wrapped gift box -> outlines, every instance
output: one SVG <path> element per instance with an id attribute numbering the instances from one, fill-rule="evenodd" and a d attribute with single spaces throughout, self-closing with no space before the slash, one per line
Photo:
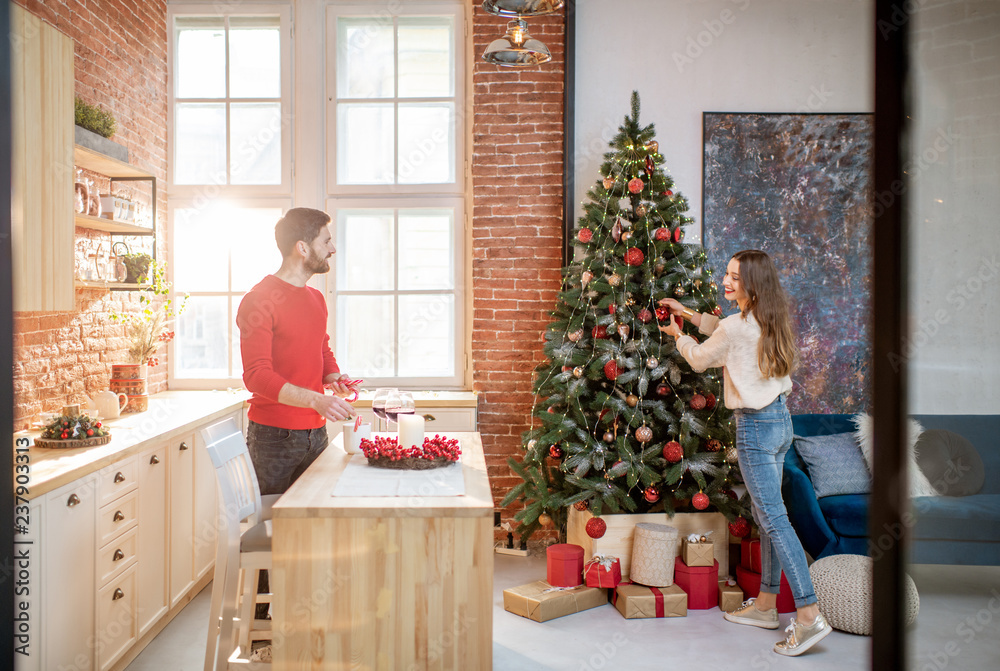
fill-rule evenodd
<path id="1" fill-rule="evenodd" d="M 547 547 L 547 580 L 550 585 L 561 587 L 574 587 L 583 583 L 584 550 L 581 546 L 570 544 L 555 544 Z"/>
<path id="2" fill-rule="evenodd" d="M 606 604 L 608 600 L 608 592 L 604 589 L 579 586 L 572 588 L 556 588 L 544 581 L 537 581 L 529 584 L 504 590 L 503 595 L 505 610 L 538 622 L 542 622 Z"/>
<path id="3" fill-rule="evenodd" d="M 675 584 L 668 587 L 650 587 L 629 583 L 620 583 L 616 589 L 613 599 L 616 609 L 627 619 L 678 617 L 685 617 L 687 612 L 688 595 Z"/>
<path id="4" fill-rule="evenodd" d="M 741 542 L 741 566 L 746 569 L 755 573 L 761 573 L 760 549 L 760 539 L 743 539 Z"/>
<path id="5" fill-rule="evenodd" d="M 736 577 L 738 585 L 745 592 L 746 598 L 754 598 L 758 596 L 760 590 L 761 574 L 751 571 L 739 565 L 736 572 Z M 784 574 L 782 572 L 780 583 L 780 590 L 777 597 L 776 606 L 779 613 L 786 613 L 795 611 L 794 599 L 792 595 L 790 587 Z"/>
<path id="6" fill-rule="evenodd" d="M 714 545 L 712 541 L 693 543 L 686 538 L 682 541 L 682 547 L 681 556 L 685 564 L 689 567 L 711 567 L 716 561 L 714 555 Z"/>
<path id="7" fill-rule="evenodd" d="M 585 583 L 588 587 L 607 588 L 613 589 L 622 581 L 620 563 L 619 558 L 595 556 L 585 567 Z"/>
<path id="8" fill-rule="evenodd" d="M 719 607 L 722 612 L 731 612 L 739 608 L 742 604 L 744 600 L 744 594 L 739 585 L 728 585 L 724 579 L 719 582 Z"/>
<path id="9" fill-rule="evenodd" d="M 680 556 L 675 563 L 675 583 L 685 591 L 688 597 L 688 609 L 699 610 L 714 608 L 718 605 L 719 562 L 713 560 L 713 566 L 697 567 L 689 567 Z"/>

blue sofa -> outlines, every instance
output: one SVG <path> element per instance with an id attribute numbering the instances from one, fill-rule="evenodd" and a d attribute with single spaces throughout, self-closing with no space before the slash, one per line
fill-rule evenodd
<path id="1" fill-rule="evenodd" d="M 980 492 L 965 496 L 917 497 L 913 499 L 913 518 L 910 522 L 910 562 L 931 564 L 1000 565 L 1000 415 L 916 415 L 915 419 L 927 430 L 937 429 L 955 432 L 970 441 L 981 459 L 985 478 Z M 836 554 L 875 555 L 898 535 L 898 530 L 888 530 L 870 544 L 868 538 L 868 494 L 833 495 L 817 499 L 806 465 L 794 447 L 786 454 L 782 490 L 790 520 L 799 535 L 805 549 L 814 559 Z M 855 431 L 849 414 L 805 414 L 792 416 L 795 436 L 828 435 Z"/>

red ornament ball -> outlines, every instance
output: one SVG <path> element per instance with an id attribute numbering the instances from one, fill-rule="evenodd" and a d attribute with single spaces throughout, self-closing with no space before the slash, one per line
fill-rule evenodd
<path id="1" fill-rule="evenodd" d="M 710 410 L 715 408 L 717 401 L 716 397 L 711 393 L 705 393 L 706 404 L 706 408 Z"/>
<path id="2" fill-rule="evenodd" d="M 581 512 L 587 510 L 589 507 L 589 500 L 583 500 L 575 503 L 573 505 L 576 510 Z"/>
<path id="3" fill-rule="evenodd" d="M 636 194 L 640 193 L 644 186 L 643 180 L 637 176 L 628 182 L 628 188 L 631 193 Z"/>
<path id="4" fill-rule="evenodd" d="M 664 192 L 664 195 L 669 197 L 672 196 L 673 196 L 673 194 L 672 190 L 669 190 L 669 189 Z"/>
<path id="5" fill-rule="evenodd" d="M 613 303 L 608 306 L 608 311 L 610 315 L 614 315 L 617 309 L 617 305 Z"/>
<path id="6" fill-rule="evenodd" d="M 720 306 L 716 306 L 713 310 L 713 314 L 719 317 L 722 317 L 723 313 L 723 312 Z"/>
<path id="7" fill-rule="evenodd" d="M 669 386 L 665 384 L 661 384 L 657 386 L 656 391 L 657 395 L 662 396 L 667 396 L 673 391 Z"/>
<path id="8" fill-rule="evenodd" d="M 667 228 L 661 227 L 654 230 L 654 239 L 658 241 L 663 241 L 671 239 L 671 231 Z"/>
<path id="9" fill-rule="evenodd" d="M 670 312 L 668 308 L 664 307 L 657 307 L 655 310 L 655 316 L 658 321 L 664 321 L 668 320 L 670 316 Z"/>
<path id="10" fill-rule="evenodd" d="M 751 527 L 748 521 L 744 517 L 739 517 L 734 521 L 729 523 L 728 527 L 730 534 L 738 538 L 744 538 L 749 535 L 751 531 Z"/>
<path id="11" fill-rule="evenodd" d="M 648 323 L 653 319 L 653 315 L 647 308 L 642 308 L 637 315 L 638 319 L 643 323 Z"/>
<path id="12" fill-rule="evenodd" d="M 595 339 L 607 339 L 607 331 L 606 326 L 602 325 L 597 325 L 592 330 L 592 337 Z"/>
<path id="13" fill-rule="evenodd" d="M 612 359 L 605 364 L 603 368 L 604 374 L 609 380 L 614 381 L 618 376 L 620 371 L 618 365 L 616 361 Z"/>
<path id="14" fill-rule="evenodd" d="M 602 518 L 596 517 L 589 520 L 586 525 L 586 532 L 591 538 L 598 539 L 605 535 L 607 528 L 606 522 Z"/>
<path id="15" fill-rule="evenodd" d="M 701 393 L 696 393 L 691 399 L 689 403 L 690 407 L 695 410 L 702 410 L 706 408 L 707 402 L 706 397 L 700 394 Z"/>
<path id="16" fill-rule="evenodd" d="M 723 444 L 717 439 L 710 439 L 707 443 L 706 447 L 709 452 L 718 452 L 723 448 Z"/>
<path id="17" fill-rule="evenodd" d="M 563 452 L 559 445 L 552 445 L 549 449 L 549 455 L 554 459 L 561 459 L 563 455 Z"/>
<path id="18" fill-rule="evenodd" d="M 645 256 L 641 249 L 634 247 L 627 250 L 624 256 L 625 263 L 630 266 L 639 266 L 643 263 Z"/>
<path id="19" fill-rule="evenodd" d="M 679 463 L 683 458 L 683 448 L 679 442 L 675 441 L 669 441 L 665 446 L 663 450 L 663 457 L 670 463 Z"/>
<path id="20" fill-rule="evenodd" d="M 578 240 L 583 243 L 589 243 L 593 238 L 593 230 L 586 228 L 584 228 L 579 231 L 578 236 Z"/>
<path id="21" fill-rule="evenodd" d="M 676 243 L 680 243 L 684 237 L 684 233 L 682 227 L 677 227 L 673 232 L 673 241 Z"/>
<path id="22" fill-rule="evenodd" d="M 692 497 L 692 506 L 698 510 L 705 510 L 709 506 L 710 502 L 709 497 L 705 494 L 703 492 L 699 492 Z"/>
<path id="23" fill-rule="evenodd" d="M 645 500 L 650 503 L 656 503 L 660 498 L 660 494 L 658 490 L 653 486 L 649 486 L 644 490 L 643 495 Z"/>

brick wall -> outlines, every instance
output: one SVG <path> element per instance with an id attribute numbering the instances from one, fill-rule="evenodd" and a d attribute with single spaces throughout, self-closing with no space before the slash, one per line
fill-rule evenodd
<path id="1" fill-rule="evenodd" d="M 474 305 L 472 347 L 475 389 L 480 392 L 480 429 L 496 504 L 519 481 L 506 464 L 508 457 L 520 454 L 520 434 L 528 428 L 533 398 L 531 391 L 535 366 L 542 361 L 542 340 L 560 283 L 562 236 L 564 13 L 528 19 L 528 32 L 551 48 L 553 60 L 537 68 L 518 69 L 502 68 L 478 60 L 489 42 L 505 34 L 506 20 L 483 12 L 480 2 L 474 2 L 474 64 L 473 235 L 473 277 Z M 503 519 L 509 519 L 515 510 L 505 510 Z"/>
<path id="2" fill-rule="evenodd" d="M 166 177 L 167 50 L 166 3 L 162 1 L 135 2 L 128 0 L 66 0 L 60 3 L 17 0 L 18 3 L 74 40 L 76 78 L 75 93 L 89 103 L 101 105 L 115 116 L 119 129 L 112 139 L 130 150 L 130 163 L 155 175 L 162 185 Z M 111 311 L 135 310 L 139 303 L 132 292 L 110 292 L 78 288 L 74 312 L 23 312 L 14 314 L 14 349 L 15 430 L 23 429 L 42 412 L 57 411 L 65 403 L 82 401 L 84 393 L 94 393 L 108 387 L 111 363 L 127 362 L 124 326 L 111 324 L 106 316 Z M 107 234 L 77 228 L 77 244 L 84 254 L 99 250 L 105 257 L 110 251 L 110 238 Z M 161 188 L 157 202 L 158 258 L 165 258 L 165 196 Z M 166 350 L 160 353 L 161 364 L 150 372 L 151 394 L 166 388 Z M 149 194 L 135 188 L 137 199 Z"/>

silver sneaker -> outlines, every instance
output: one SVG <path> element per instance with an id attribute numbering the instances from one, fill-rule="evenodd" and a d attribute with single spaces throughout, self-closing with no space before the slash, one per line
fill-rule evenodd
<path id="1" fill-rule="evenodd" d="M 831 633 L 832 628 L 823 615 L 819 614 L 811 625 L 801 625 L 793 618 L 786 629 L 786 639 L 775 644 L 774 652 L 787 656 L 799 656 Z"/>
<path id="2" fill-rule="evenodd" d="M 776 608 L 764 611 L 758 609 L 755 604 L 756 598 L 750 598 L 734 611 L 725 613 L 724 618 L 728 621 L 735 623 L 759 627 L 767 629 L 775 629 L 779 628 L 779 622 L 778 613 Z"/>

